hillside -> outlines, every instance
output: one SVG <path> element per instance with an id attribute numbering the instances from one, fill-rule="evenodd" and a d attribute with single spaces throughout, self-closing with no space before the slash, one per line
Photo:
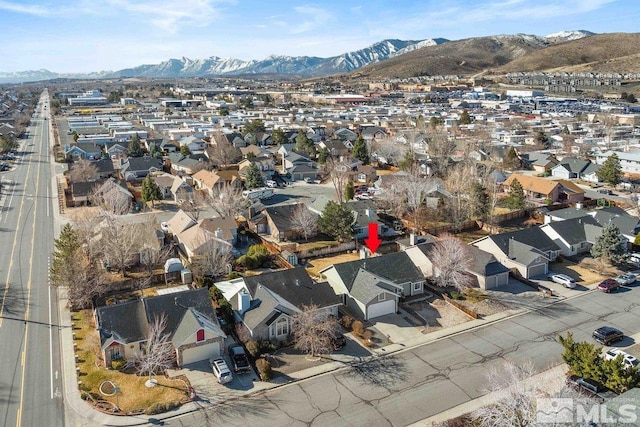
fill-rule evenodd
<path id="1" fill-rule="evenodd" d="M 351 73 L 355 77 L 402 78 L 426 75 L 472 74 L 483 70 L 501 67 L 515 59 L 525 56 L 551 45 L 545 38 L 535 36 L 518 34 L 519 35 L 506 35 L 472 38 L 449 42 L 434 46 L 427 46 L 375 64 L 370 64 Z"/>
<path id="2" fill-rule="evenodd" d="M 607 34 L 600 34 L 580 39 L 557 44 L 535 51 L 515 59 L 496 70 L 503 73 L 522 71 L 541 71 L 545 70 L 562 71 L 601 71 L 636 72 L 640 71 L 640 33 L 611 33 Z"/>

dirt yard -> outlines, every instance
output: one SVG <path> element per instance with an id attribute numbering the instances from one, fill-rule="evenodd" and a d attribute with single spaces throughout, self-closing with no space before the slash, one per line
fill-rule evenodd
<path id="1" fill-rule="evenodd" d="M 432 302 L 424 301 L 412 302 L 407 305 L 424 323 L 426 323 L 422 333 L 427 333 L 464 323 L 472 319 L 471 317 L 441 299 L 437 299 Z"/>
<path id="2" fill-rule="evenodd" d="M 486 299 L 479 302 L 471 302 L 467 300 L 458 300 L 457 302 L 472 310 L 481 316 L 484 317 L 499 313 L 504 311 L 508 309 L 507 306 L 497 301 Z"/>
<path id="3" fill-rule="evenodd" d="M 351 261 L 359 259 L 359 255 L 356 253 L 346 253 L 330 257 L 326 257 L 309 260 L 306 265 L 307 272 L 311 275 L 316 277 L 320 277 L 319 271 L 325 268 L 334 264 Z"/>
<path id="4" fill-rule="evenodd" d="M 597 261 L 587 258 L 585 258 L 581 264 L 575 264 L 566 260 L 558 261 L 549 264 L 549 269 L 555 273 L 565 274 L 575 279 L 578 284 L 585 285 L 598 283 L 606 278 L 606 276 L 611 277 L 621 273 L 618 270 L 612 267 L 608 269 L 597 265 Z M 602 271 L 605 275 L 600 274 L 596 271 Z"/>

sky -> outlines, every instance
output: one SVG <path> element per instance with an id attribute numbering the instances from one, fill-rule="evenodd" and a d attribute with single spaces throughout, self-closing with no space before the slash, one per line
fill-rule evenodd
<path id="1" fill-rule="evenodd" d="M 171 58 L 185 57 L 195 59 L 213 57 L 261 60 L 272 55 L 329 57 L 364 48 L 384 39 L 419 40 L 442 37 L 451 40 L 490 35 L 524 33 L 542 36 L 559 31 L 583 29 L 597 33 L 622 32 L 638 32 L 640 17 L 640 0 L 406 0 L 324 0 L 312 2 L 285 0 L 0 0 L 0 73 L 44 69 L 60 73 L 75 73 L 124 69 L 144 64 L 156 64 Z"/>

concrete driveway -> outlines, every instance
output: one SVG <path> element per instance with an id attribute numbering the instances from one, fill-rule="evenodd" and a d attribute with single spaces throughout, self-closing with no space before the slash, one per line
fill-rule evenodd
<path id="1" fill-rule="evenodd" d="M 388 314 L 371 320 L 372 326 L 386 336 L 389 341 L 396 343 L 401 343 L 418 338 L 424 337 L 419 329 L 408 322 L 401 315 L 395 314 Z"/>

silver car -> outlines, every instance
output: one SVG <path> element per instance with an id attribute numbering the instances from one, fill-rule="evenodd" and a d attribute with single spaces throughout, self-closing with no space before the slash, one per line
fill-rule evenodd
<path id="1" fill-rule="evenodd" d="M 225 361 L 222 359 L 211 359 L 210 363 L 212 370 L 217 379 L 220 384 L 225 384 L 233 380 L 233 376 Z"/>
<path id="2" fill-rule="evenodd" d="M 633 284 L 636 280 L 637 278 L 635 274 L 627 273 L 623 274 L 616 277 L 615 280 L 622 285 L 626 285 Z"/>
<path id="3" fill-rule="evenodd" d="M 555 274 L 550 274 L 548 277 L 549 280 L 555 283 L 561 284 L 567 288 L 575 288 L 576 284 L 574 279 L 564 274 L 557 274 L 553 273 Z"/>

